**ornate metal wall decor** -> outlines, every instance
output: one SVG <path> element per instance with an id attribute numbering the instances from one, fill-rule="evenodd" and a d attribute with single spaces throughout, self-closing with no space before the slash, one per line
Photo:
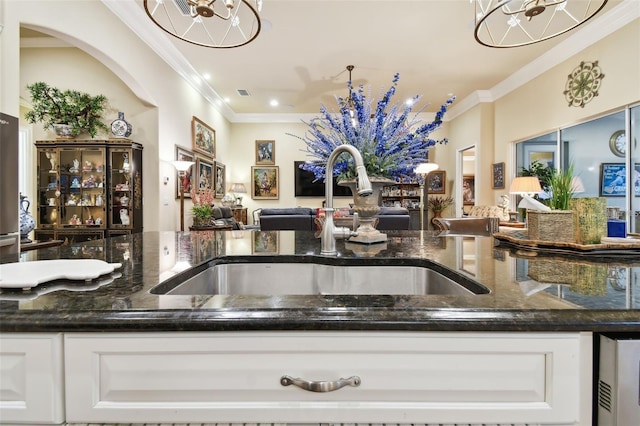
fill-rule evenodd
<path id="1" fill-rule="evenodd" d="M 597 61 L 592 62 L 582 61 L 579 66 L 574 69 L 568 77 L 564 92 L 563 92 L 568 102 L 568 106 L 584 107 L 588 103 L 596 96 L 598 96 L 601 82 L 605 75 L 602 72 Z"/>

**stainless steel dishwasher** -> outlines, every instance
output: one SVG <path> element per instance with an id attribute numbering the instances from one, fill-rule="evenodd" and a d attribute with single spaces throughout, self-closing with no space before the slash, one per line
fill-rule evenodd
<path id="1" fill-rule="evenodd" d="M 640 337 L 636 335 L 634 339 L 600 335 L 600 348 L 598 384 L 598 426 L 625 426 L 640 425 Z"/>

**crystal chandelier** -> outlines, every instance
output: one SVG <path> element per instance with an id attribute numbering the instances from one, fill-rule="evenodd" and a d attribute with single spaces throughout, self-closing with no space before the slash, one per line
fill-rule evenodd
<path id="1" fill-rule="evenodd" d="M 214 48 L 232 48 L 242 46 L 251 42 L 258 36 L 261 28 L 261 21 L 259 16 L 262 6 L 262 0 L 144 0 L 144 7 L 147 14 L 152 21 L 164 31 L 184 41 L 205 47 Z"/>
<path id="2" fill-rule="evenodd" d="M 569 31 L 587 21 L 595 15 L 604 7 L 608 0 L 470 0 L 475 6 L 475 39 L 481 44 L 489 47 L 504 48 L 523 46 L 550 39 Z"/>

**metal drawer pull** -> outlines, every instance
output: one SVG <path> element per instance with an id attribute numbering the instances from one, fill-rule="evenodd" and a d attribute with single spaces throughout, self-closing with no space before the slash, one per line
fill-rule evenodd
<path id="1" fill-rule="evenodd" d="M 342 378 L 335 381 L 310 381 L 298 378 L 293 378 L 286 375 L 281 377 L 280 382 L 282 386 L 294 385 L 308 391 L 317 392 L 331 392 L 347 386 L 359 387 L 361 380 L 359 376 L 353 376 L 346 379 Z"/>

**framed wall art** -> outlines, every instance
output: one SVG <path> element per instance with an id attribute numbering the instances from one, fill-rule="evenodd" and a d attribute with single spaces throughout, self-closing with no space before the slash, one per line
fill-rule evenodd
<path id="1" fill-rule="evenodd" d="M 431 171 L 427 176 L 426 186 L 429 194 L 445 194 L 446 172 L 442 170 Z"/>
<path id="2" fill-rule="evenodd" d="M 216 138 L 215 130 L 193 115 L 192 120 L 192 142 L 193 150 L 206 156 L 213 158 L 215 158 Z"/>
<path id="3" fill-rule="evenodd" d="M 256 140 L 255 145 L 255 165 L 275 165 L 275 140 Z"/>
<path id="4" fill-rule="evenodd" d="M 226 170 L 225 165 L 217 161 L 215 163 L 215 177 L 214 186 L 215 190 L 214 194 L 215 198 L 223 198 L 225 194 L 226 182 Z"/>
<path id="5" fill-rule="evenodd" d="M 492 174 L 493 178 L 492 183 L 492 189 L 505 189 L 505 183 L 504 174 L 505 162 L 495 163 L 492 166 Z"/>
<path id="6" fill-rule="evenodd" d="M 624 163 L 601 163 L 600 186 L 600 196 L 607 197 L 622 197 L 626 196 L 627 179 L 626 166 Z M 634 187 L 633 190 L 634 196 L 640 196 L 640 163 L 634 164 L 633 183 Z"/>
<path id="7" fill-rule="evenodd" d="M 279 173 L 278 166 L 252 166 L 252 199 L 279 199 Z"/>
<path id="8" fill-rule="evenodd" d="M 462 196 L 464 205 L 473 205 L 475 202 L 475 177 L 470 175 L 464 175 L 462 182 Z"/>
<path id="9" fill-rule="evenodd" d="M 208 160 L 197 156 L 196 166 L 196 170 L 197 174 L 196 178 L 197 190 L 209 190 L 213 189 L 214 182 L 213 163 Z"/>
<path id="10" fill-rule="evenodd" d="M 194 183 L 194 174 L 193 176 L 194 165 L 192 165 L 186 172 L 184 179 L 181 179 L 178 172 L 176 170 L 176 198 L 179 199 L 180 197 L 180 186 L 182 185 L 184 189 L 184 198 L 190 198 Z M 176 145 L 176 153 L 175 158 L 179 161 L 195 161 L 193 152 Z"/>
<path id="11" fill-rule="evenodd" d="M 275 255 L 279 254 L 278 239 L 279 235 L 279 231 L 257 231 L 253 232 L 252 247 L 252 254 L 266 254 Z"/>

